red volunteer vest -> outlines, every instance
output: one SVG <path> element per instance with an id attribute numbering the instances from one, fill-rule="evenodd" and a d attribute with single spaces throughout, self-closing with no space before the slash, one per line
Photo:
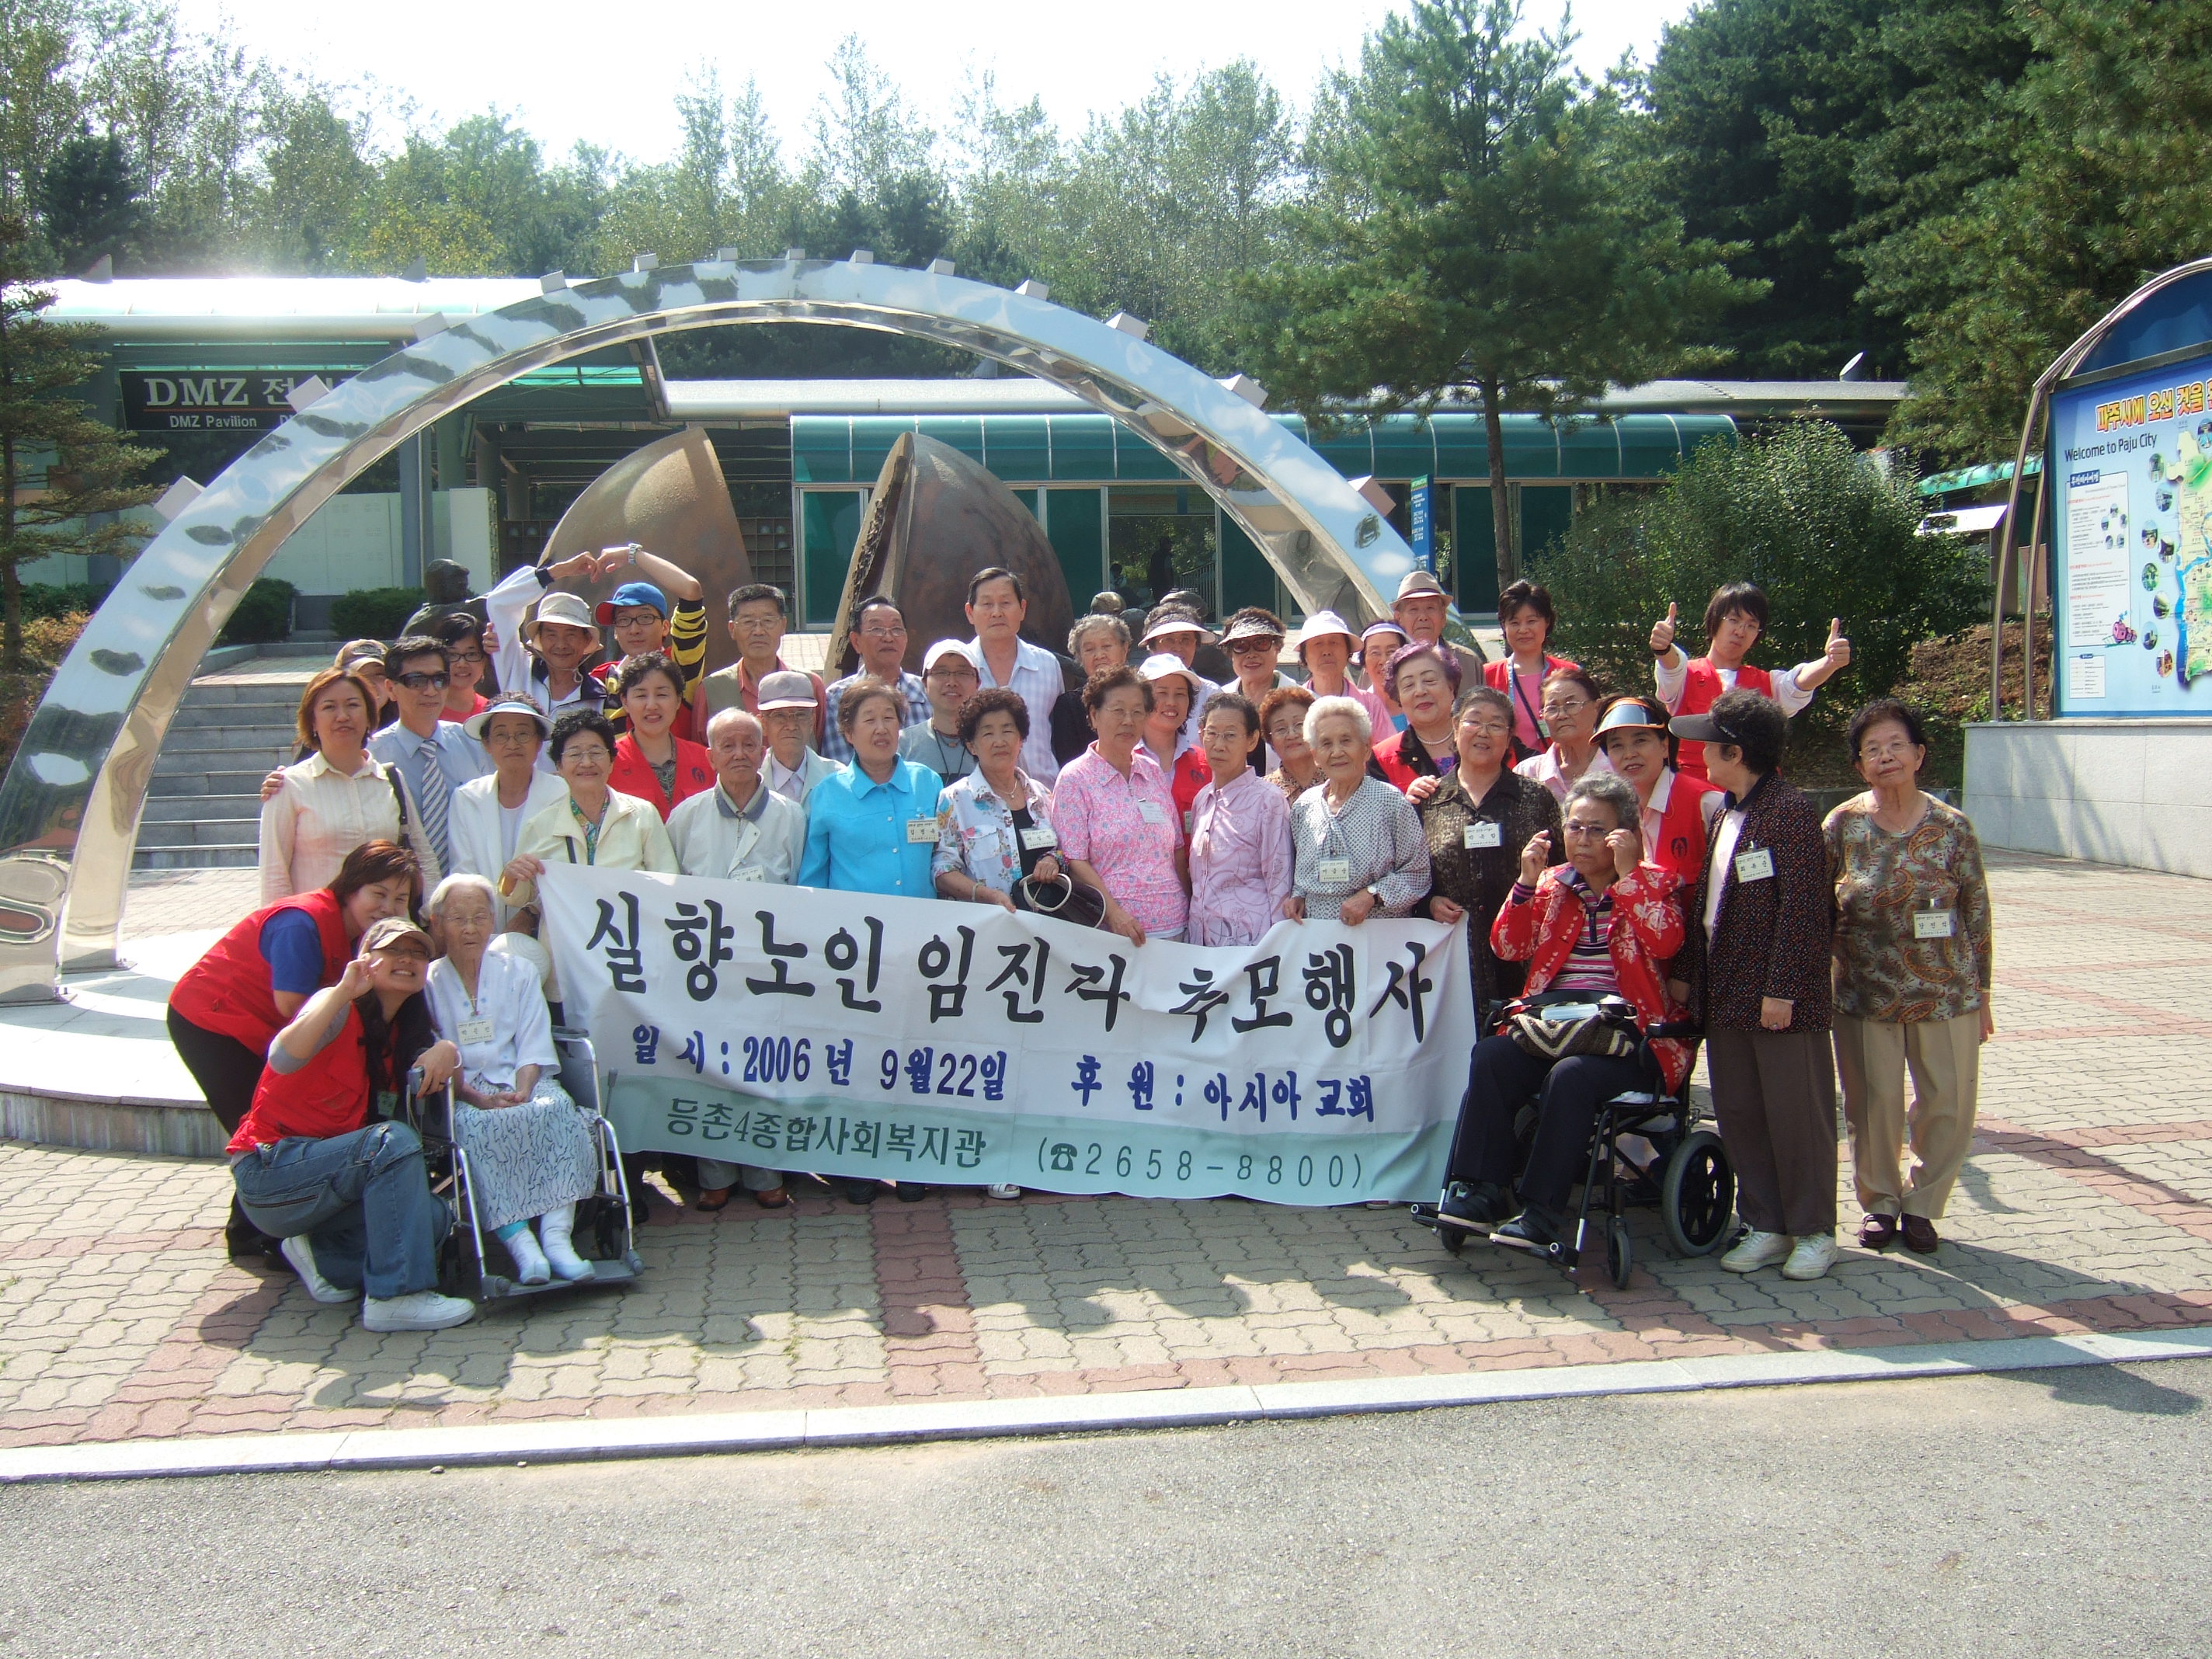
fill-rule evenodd
<path id="1" fill-rule="evenodd" d="M 274 1036 L 289 1021 L 275 1006 L 270 964 L 259 950 L 260 930 L 276 914 L 289 909 L 304 910 L 316 922 L 324 955 L 323 986 L 337 982 L 353 952 L 337 897 L 326 887 L 296 896 L 254 912 L 235 926 L 179 978 L 168 1006 L 195 1026 L 234 1038 L 259 1054 L 264 1054 Z"/>
<path id="2" fill-rule="evenodd" d="M 617 740 L 609 781 L 610 788 L 651 803 L 665 823 L 677 804 L 715 786 L 716 779 L 708 751 L 701 745 L 679 738 L 675 740 L 676 769 L 674 799 L 671 799 L 661 789 L 657 775 L 632 736 L 625 734 Z"/>
<path id="3" fill-rule="evenodd" d="M 1698 658 L 1687 662 L 1686 684 L 1681 703 L 1674 712 L 1680 716 L 1707 713 L 1724 690 L 1718 672 L 1709 658 Z M 1703 742 L 1683 739 L 1679 745 L 1678 772 L 1703 782 L 1706 777 Z M 1736 689 L 1752 690 L 1770 697 L 1773 695 L 1772 678 L 1769 672 L 1747 664 L 1737 671 Z"/>
<path id="4" fill-rule="evenodd" d="M 369 1081 L 362 1020 L 356 1006 L 349 1006 L 344 1025 L 325 1048 L 297 1071 L 286 1073 L 265 1067 L 249 1111 L 225 1150 L 232 1155 L 294 1136 L 320 1139 L 351 1133 L 367 1122 L 369 1103 Z"/>
<path id="5" fill-rule="evenodd" d="M 1702 873 L 1706 851 L 1706 832 L 1702 810 L 1703 798 L 1720 792 L 1702 778 L 1691 778 L 1678 771 L 1671 786 L 1667 810 L 1662 813 L 1658 845 L 1645 848 L 1645 859 L 1680 877 L 1686 890 L 1694 886 Z"/>

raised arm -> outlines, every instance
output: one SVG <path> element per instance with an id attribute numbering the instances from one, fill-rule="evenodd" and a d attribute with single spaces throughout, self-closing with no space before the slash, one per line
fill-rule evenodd
<path id="1" fill-rule="evenodd" d="M 627 552 L 627 562 L 645 578 L 663 589 L 672 600 L 702 601 L 705 591 L 697 579 L 674 562 L 634 544 L 624 549 L 608 549 L 602 553 L 601 573 L 609 575 L 622 562 L 621 556 Z"/>

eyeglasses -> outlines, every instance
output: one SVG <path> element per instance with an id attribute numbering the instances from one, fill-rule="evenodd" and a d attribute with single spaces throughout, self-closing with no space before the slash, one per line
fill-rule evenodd
<path id="1" fill-rule="evenodd" d="M 408 690 L 417 691 L 432 688 L 444 690 L 448 686 L 450 676 L 442 672 L 434 673 L 416 672 L 397 676 L 397 683 Z"/>
<path id="2" fill-rule="evenodd" d="M 1257 654 L 1279 655 L 1281 647 L 1280 640 L 1264 638 L 1249 638 L 1231 642 L 1225 647 L 1230 656 L 1237 657 Z"/>
<path id="3" fill-rule="evenodd" d="M 891 627 L 872 627 L 862 629 L 860 632 L 861 637 L 881 640 L 898 639 L 906 637 L 907 630 L 902 627 L 895 626 Z"/>
<path id="4" fill-rule="evenodd" d="M 1542 707 L 1543 716 L 1548 720 L 1563 719 L 1591 706 L 1587 698 L 1570 701 L 1546 702 Z"/>
<path id="5" fill-rule="evenodd" d="M 980 684 L 980 675 L 971 667 L 940 667 L 932 668 L 925 678 L 945 682 L 973 680 Z"/>
<path id="6" fill-rule="evenodd" d="M 1468 720 L 1461 721 L 1462 727 L 1477 732 L 1499 736 L 1508 735 L 1511 729 L 1510 722 L 1493 717 L 1486 720 Z"/>
<path id="7" fill-rule="evenodd" d="M 453 660 L 459 663 L 481 666 L 487 663 L 489 659 L 488 656 L 481 652 L 457 653 L 451 653 Z"/>

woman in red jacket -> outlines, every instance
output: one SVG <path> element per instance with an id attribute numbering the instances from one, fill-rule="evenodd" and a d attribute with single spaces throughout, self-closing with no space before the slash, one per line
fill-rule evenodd
<path id="1" fill-rule="evenodd" d="M 1567 862 L 1549 869 L 1550 836 L 1539 831 L 1522 849 L 1520 877 L 1492 927 L 1492 949 L 1501 960 L 1528 962 L 1524 995 L 1550 991 L 1626 998 L 1646 1027 L 1672 1014 L 1662 969 L 1681 945 L 1684 930 L 1677 876 L 1643 860 L 1635 793 L 1616 776 L 1585 776 L 1571 790 L 1564 817 Z M 1542 1253 L 1563 1237 L 1568 1194 L 1586 1164 L 1590 1137 L 1601 1103 L 1639 1084 L 1642 1068 L 1633 1057 L 1573 1056 L 1554 1061 L 1524 1049 L 1507 1033 L 1478 1042 L 1438 1220 L 1511 1247 Z M 1511 1188 L 1517 1148 L 1513 1123 L 1522 1105 L 1534 1095 L 1541 1099 L 1539 1126 L 1516 1204 Z M 1680 1085 L 1692 1061 L 1687 1044 L 1663 1039 L 1652 1045 L 1669 1087 Z"/>
<path id="2" fill-rule="evenodd" d="M 422 896 L 419 864 L 412 850 L 387 841 L 370 841 L 352 849 L 328 887 L 299 894 L 255 911 L 236 925 L 179 978 L 169 1000 L 167 1019 L 173 1043 L 225 1133 L 235 1132 L 246 1115 L 265 1066 L 270 1042 L 317 989 L 337 981 L 360 938 L 379 919 L 410 915 Z M 233 1260 L 268 1254 L 275 1245 L 234 1205 L 225 1235 Z"/>
<path id="3" fill-rule="evenodd" d="M 1678 739 L 1669 732 L 1667 711 L 1654 697 L 1619 696 L 1606 702 L 1597 724 L 1596 740 L 1614 770 L 1635 789 L 1640 805 L 1639 823 L 1647 857 L 1679 877 L 1686 889 L 1697 882 L 1703 872 L 1708 834 L 1720 811 L 1722 792 L 1707 781 L 1686 775 L 1675 769 Z"/>
<path id="4" fill-rule="evenodd" d="M 1654 654 L 1656 687 L 1662 702 L 1676 716 L 1702 715 L 1727 691 L 1741 688 L 1771 699 L 1790 717 L 1808 705 L 1817 688 L 1849 664 L 1852 649 L 1841 631 L 1840 618 L 1832 619 L 1822 656 L 1790 668 L 1772 672 L 1751 665 L 1744 659 L 1765 629 L 1769 617 L 1767 596 L 1750 581 L 1725 584 L 1712 594 L 1703 619 L 1709 654 L 1688 660 L 1675 641 L 1679 611 L 1674 604 L 1652 631 L 1649 645 Z M 1678 767 L 1684 775 L 1705 781 L 1705 744 L 1686 739 L 1680 745 Z"/>
<path id="5" fill-rule="evenodd" d="M 1498 610 L 1507 655 L 1483 665 L 1487 686 L 1506 695 L 1514 707 L 1513 760 L 1516 764 L 1546 750 L 1551 738 L 1540 714 L 1544 684 L 1556 672 L 1580 669 L 1573 660 L 1548 653 L 1546 647 L 1556 624 L 1556 611 L 1547 587 L 1523 580 L 1512 583 L 1499 595 Z"/>
<path id="6" fill-rule="evenodd" d="M 609 787 L 652 804 L 664 822 L 681 801 L 715 787 L 716 776 L 708 751 L 700 744 L 673 735 L 674 724 L 684 708 L 681 673 L 666 656 L 656 651 L 628 659 L 619 666 L 619 696 L 628 727 L 616 741 Z"/>

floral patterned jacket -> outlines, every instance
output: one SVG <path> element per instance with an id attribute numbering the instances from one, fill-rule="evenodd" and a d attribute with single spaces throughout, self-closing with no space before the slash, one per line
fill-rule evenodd
<path id="1" fill-rule="evenodd" d="M 1682 946 L 1686 926 L 1680 900 L 1680 879 L 1673 872 L 1645 861 L 1629 877 L 1617 879 L 1609 889 L 1614 919 L 1609 934 L 1609 951 L 1622 992 L 1645 1027 L 1681 1017 L 1665 993 L 1664 966 Z M 1559 866 L 1546 872 L 1533 891 L 1517 881 L 1492 927 L 1492 949 L 1501 960 L 1529 962 L 1523 994 L 1542 992 L 1566 962 L 1585 921 L 1583 902 L 1563 879 Z M 1694 1060 L 1693 1046 L 1676 1039 L 1660 1039 L 1651 1045 L 1670 1088 L 1680 1086 Z"/>

